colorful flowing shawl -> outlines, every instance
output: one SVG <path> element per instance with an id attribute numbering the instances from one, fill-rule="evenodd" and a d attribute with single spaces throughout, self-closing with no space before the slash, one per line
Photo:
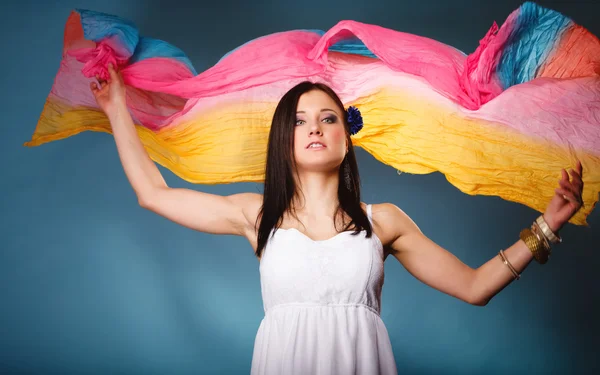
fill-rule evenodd
<path id="1" fill-rule="evenodd" d="M 600 185 L 600 43 L 598 38 L 560 13 L 528 2 L 510 14 L 500 28 L 494 23 L 475 51 L 469 55 L 436 40 L 353 21 L 341 21 L 328 31 L 298 30 L 271 34 L 250 41 L 226 54 L 217 64 L 198 75 L 185 53 L 167 42 L 142 36 L 132 23 L 116 16 L 85 10 L 72 11 L 66 23 L 61 65 L 28 147 L 66 138 L 87 130 L 111 133 L 109 122 L 96 103 L 88 86 L 97 73 L 106 79 L 109 61 L 120 69 L 127 87 L 127 103 L 142 141 L 151 158 L 188 182 L 207 184 L 263 181 L 269 127 L 276 105 L 284 93 L 300 81 L 324 82 L 335 90 L 346 105 L 359 107 L 366 125 L 352 140 L 380 161 L 404 173 L 423 174 L 440 171 L 449 182 L 466 194 L 492 195 L 523 204 L 543 212 L 558 185 L 561 168 L 572 168 L 579 159 L 584 167 L 584 206 L 570 222 L 583 225 L 597 202 Z"/>

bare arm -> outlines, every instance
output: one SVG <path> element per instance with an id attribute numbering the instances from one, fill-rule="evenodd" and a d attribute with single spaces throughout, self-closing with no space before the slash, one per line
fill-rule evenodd
<path id="1" fill-rule="evenodd" d="M 127 177 L 137 196 L 141 206 L 184 226 L 203 232 L 218 234 L 248 235 L 253 228 L 261 200 L 259 194 L 246 193 L 227 196 L 220 196 L 187 189 L 169 188 L 159 170 L 146 151 L 137 133 L 135 126 L 126 106 L 125 95 L 125 87 L 119 74 L 110 66 L 111 78 L 109 82 L 102 82 L 99 86 L 92 82 L 91 88 L 98 103 L 108 116 L 121 162 Z"/>
<path id="2" fill-rule="evenodd" d="M 391 252 L 410 273 L 425 283 L 443 292 L 475 305 L 484 306 L 498 293 L 514 280 L 512 272 L 498 255 L 476 269 L 469 267 L 448 251 L 439 246 L 424 235 L 413 221 L 399 208 L 390 204 L 378 205 L 377 214 L 381 218 L 376 222 L 382 222 L 386 239 L 390 243 Z M 562 177 L 553 197 L 543 215 L 550 231 L 557 233 L 564 224 L 582 207 L 583 176 L 583 166 L 579 160 L 576 169 L 571 169 L 569 173 L 562 168 Z M 519 275 L 527 267 L 534 257 L 524 241 L 520 239 L 504 251 L 504 255 Z"/>
<path id="3" fill-rule="evenodd" d="M 440 291 L 473 305 L 484 306 L 499 292 L 513 281 L 513 275 L 507 266 L 496 256 L 481 266 L 475 269 L 467 265 L 450 252 L 441 247 L 424 235 L 415 223 L 399 208 L 390 204 L 383 204 L 379 211 L 380 222 L 395 223 L 390 225 L 391 237 L 391 253 L 411 274 L 424 283 Z M 524 270 L 533 258 L 531 253 L 523 241 L 520 240 L 504 251 L 507 258 L 519 273 Z"/>
<path id="4" fill-rule="evenodd" d="M 167 189 L 168 187 L 164 179 L 156 165 L 150 158 L 143 145 L 137 133 L 132 119 L 124 102 L 119 101 L 107 113 L 111 126 L 120 159 L 126 175 L 137 196 L 139 201 L 143 206 L 147 204 L 150 197 L 155 194 L 158 189 Z"/>

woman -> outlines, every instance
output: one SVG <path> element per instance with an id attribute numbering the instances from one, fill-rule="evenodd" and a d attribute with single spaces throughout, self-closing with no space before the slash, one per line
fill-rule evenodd
<path id="1" fill-rule="evenodd" d="M 389 203 L 368 205 L 361 202 L 358 173 L 350 136 L 351 130 L 347 112 L 337 95 L 326 86 L 304 82 L 291 89 L 281 100 L 276 109 L 270 131 L 265 179 L 264 195 L 248 193 L 224 197 L 185 189 L 170 189 L 143 148 L 125 104 L 125 87 L 119 73 L 109 65 L 110 81 L 90 84 L 98 104 L 109 118 L 121 160 L 127 176 L 142 206 L 184 226 L 208 233 L 241 235 L 247 238 L 260 262 L 261 284 L 265 313 L 256 337 L 252 366 L 252 374 L 396 374 L 396 366 L 387 331 L 379 316 L 384 261 L 390 253 L 413 275 L 425 284 L 473 305 L 482 306 L 519 275 L 534 258 L 541 263 L 547 262 L 551 244 L 561 241 L 556 232 L 581 208 L 582 170 L 581 162 L 568 174 L 564 169 L 556 192 L 543 215 L 521 232 L 519 241 L 477 269 L 470 268 L 453 255 L 427 238 L 401 209 Z"/>

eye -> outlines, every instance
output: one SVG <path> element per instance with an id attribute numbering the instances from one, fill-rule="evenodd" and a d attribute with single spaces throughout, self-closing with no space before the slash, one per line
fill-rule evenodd
<path id="1" fill-rule="evenodd" d="M 329 116 L 323 119 L 326 123 L 335 123 L 337 120 L 336 116 Z"/>
<path id="2" fill-rule="evenodd" d="M 302 125 L 304 122 L 304 120 L 298 119 L 296 119 L 296 121 L 295 125 Z"/>

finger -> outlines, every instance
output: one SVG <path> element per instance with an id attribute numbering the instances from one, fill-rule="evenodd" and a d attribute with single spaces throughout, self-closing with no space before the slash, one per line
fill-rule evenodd
<path id="1" fill-rule="evenodd" d="M 571 182 L 577 191 L 579 191 L 581 186 L 582 186 L 582 181 L 580 176 L 575 170 L 571 169 L 569 173 L 570 173 L 571 177 L 572 177 Z"/>
<path id="2" fill-rule="evenodd" d="M 90 88 L 94 94 L 95 93 L 98 91 L 98 84 L 95 82 L 90 82 Z"/>
<path id="3" fill-rule="evenodd" d="M 570 169 L 569 172 L 570 176 L 574 178 L 580 178 L 580 174 L 578 173 L 579 172 L 573 169 Z"/>
<path id="4" fill-rule="evenodd" d="M 578 194 L 578 189 L 575 187 L 574 187 L 572 183 L 567 182 L 563 180 L 559 180 L 559 186 L 563 189 L 570 192 L 571 194 L 576 195 Z"/>
<path id="5" fill-rule="evenodd" d="M 571 197 L 566 195 L 563 195 L 563 198 L 566 200 L 579 206 L 580 204 L 580 202 L 574 198 Z"/>
<path id="6" fill-rule="evenodd" d="M 578 160 L 576 168 L 577 168 L 578 173 L 581 180 L 583 179 L 583 168 L 582 164 L 580 160 Z"/>
<path id="7" fill-rule="evenodd" d="M 580 162 L 578 162 L 578 166 L 576 167 L 577 171 L 574 171 L 575 177 L 574 175 L 573 181 L 579 189 L 581 191 L 583 190 L 584 182 L 583 183 L 582 172 L 582 167 Z"/>
<path id="8" fill-rule="evenodd" d="M 577 205 L 582 207 L 584 206 L 583 201 L 580 197 L 567 190 L 560 188 L 556 189 L 555 188 L 555 192 L 561 196 L 564 199 Z"/>
<path id="9" fill-rule="evenodd" d="M 577 203 L 578 201 L 571 191 L 562 188 L 558 188 L 554 190 L 556 191 L 555 192 L 563 198 L 563 199 Z"/>
<path id="10" fill-rule="evenodd" d="M 561 169 L 562 179 L 563 181 L 567 181 L 570 182 L 568 173 L 567 173 L 565 169 Z"/>
<path id="11" fill-rule="evenodd" d="M 558 183 L 560 186 L 561 191 L 566 191 L 570 193 L 570 194 L 575 200 L 579 201 L 578 197 L 580 196 L 579 191 L 575 189 L 575 187 L 569 183 L 561 180 Z"/>
<path id="12" fill-rule="evenodd" d="M 118 79 L 118 75 L 112 63 L 109 63 L 108 66 L 108 70 L 110 77 L 111 80 L 114 81 Z"/>

